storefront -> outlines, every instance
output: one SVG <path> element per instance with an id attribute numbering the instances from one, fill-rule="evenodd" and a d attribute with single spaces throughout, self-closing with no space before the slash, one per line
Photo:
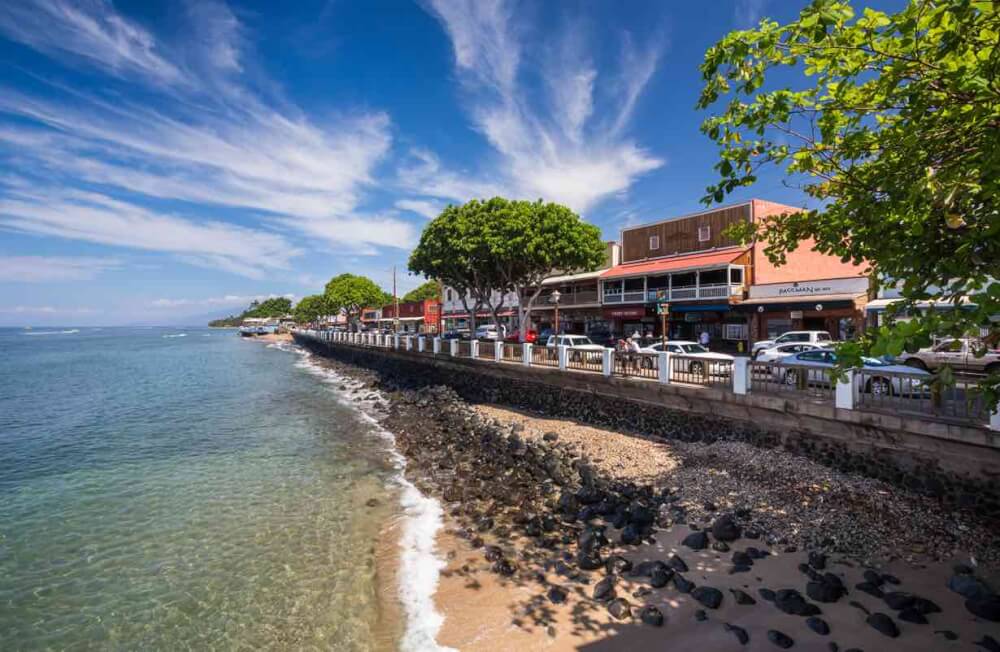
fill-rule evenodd
<path id="1" fill-rule="evenodd" d="M 864 328 L 864 312 L 868 294 L 868 280 L 865 276 L 848 278 L 801 282 L 779 283 L 751 286 L 749 298 L 739 308 L 750 317 L 750 337 L 753 342 L 774 338 L 785 332 L 795 330 L 826 330 L 837 340 L 851 339 Z"/>

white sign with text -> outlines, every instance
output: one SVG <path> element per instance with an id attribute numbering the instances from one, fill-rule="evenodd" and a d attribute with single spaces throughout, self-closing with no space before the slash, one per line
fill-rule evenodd
<path id="1" fill-rule="evenodd" d="M 791 299 L 799 297 L 805 297 L 836 294 L 864 294 L 868 289 L 868 279 L 864 277 L 847 278 L 760 285 L 753 285 L 750 289 L 750 299 L 773 298 L 787 297 Z"/>

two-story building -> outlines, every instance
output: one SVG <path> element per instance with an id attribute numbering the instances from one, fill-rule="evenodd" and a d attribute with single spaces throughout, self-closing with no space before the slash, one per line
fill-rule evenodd
<path id="1" fill-rule="evenodd" d="M 434 334 L 439 332 L 441 303 L 436 299 L 426 299 L 421 301 L 399 302 L 398 319 L 395 304 L 390 304 L 382 307 L 379 322 L 380 328 L 393 328 L 396 324 L 397 332 L 404 333 L 421 333 Z"/>
<path id="2" fill-rule="evenodd" d="M 455 289 L 448 286 L 444 286 L 441 306 L 443 326 L 443 330 L 468 329 L 471 323 L 469 312 L 475 308 L 473 299 L 469 297 L 467 303 L 470 310 L 466 310 L 461 293 Z M 505 325 L 510 333 L 517 328 L 517 319 L 518 297 L 516 291 L 503 294 L 503 307 L 499 314 L 500 324 Z M 487 306 L 480 306 L 476 314 L 476 322 L 478 326 L 487 323 L 493 318 Z M 491 298 L 494 303 L 498 303 L 502 293 L 494 291 Z"/>

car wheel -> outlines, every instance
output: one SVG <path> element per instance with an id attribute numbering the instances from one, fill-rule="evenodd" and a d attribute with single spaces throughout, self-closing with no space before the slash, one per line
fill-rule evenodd
<path id="1" fill-rule="evenodd" d="M 922 370 L 927 370 L 927 366 L 921 359 L 917 358 L 910 358 L 905 360 L 904 364 L 909 367 Z"/>
<path id="2" fill-rule="evenodd" d="M 891 381 L 885 378 L 880 377 L 876 377 L 869 380 L 866 388 L 867 392 L 877 396 L 891 396 L 893 392 Z"/>
<path id="3" fill-rule="evenodd" d="M 696 375 L 702 375 L 704 371 L 704 367 L 703 363 L 695 361 L 697 362 L 692 362 L 689 366 L 689 373 Z"/>
<path id="4" fill-rule="evenodd" d="M 653 362 L 651 358 L 647 356 L 643 356 L 641 360 L 641 365 L 643 369 L 653 369 Z"/>
<path id="5" fill-rule="evenodd" d="M 798 374 L 797 370 L 791 369 L 786 371 L 783 379 L 785 384 L 792 387 L 797 386 L 798 382 Z"/>

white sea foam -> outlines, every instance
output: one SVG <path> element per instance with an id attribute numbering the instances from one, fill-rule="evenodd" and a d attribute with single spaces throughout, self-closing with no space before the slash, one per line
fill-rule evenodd
<path id="1" fill-rule="evenodd" d="M 353 400 L 337 389 L 333 393 L 339 402 L 355 408 L 363 419 L 372 424 L 378 434 L 387 440 L 391 458 L 397 470 L 393 480 L 400 488 L 400 501 L 404 518 L 400 544 L 399 597 L 406 615 L 406 627 L 399 647 L 405 652 L 455 652 L 452 648 L 439 645 L 436 638 L 445 619 L 433 602 L 441 571 L 447 564 L 436 552 L 436 537 L 443 524 L 443 510 L 439 501 L 421 493 L 405 476 L 406 459 L 395 449 L 395 436 L 380 425 L 378 420 L 364 409 L 373 402 L 369 400 Z M 294 365 L 320 378 L 326 383 L 358 387 L 358 383 L 316 363 L 309 352 L 297 346 L 279 342 L 268 347 L 296 353 L 302 357 Z"/>
<path id="2" fill-rule="evenodd" d="M 180 333 L 178 334 L 166 334 L 161 337 L 165 338 L 175 338 L 186 337 L 188 333 Z"/>
<path id="3" fill-rule="evenodd" d="M 32 336 L 49 335 L 72 334 L 79 333 L 79 329 L 68 329 L 70 330 L 52 331 L 41 331 L 23 332 L 24 335 Z"/>

